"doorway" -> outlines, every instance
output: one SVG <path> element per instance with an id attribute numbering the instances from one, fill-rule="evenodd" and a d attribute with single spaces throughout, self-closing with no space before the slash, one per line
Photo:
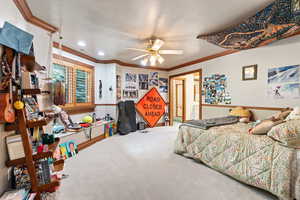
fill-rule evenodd
<path id="1" fill-rule="evenodd" d="M 174 104 L 175 114 L 173 121 L 180 123 L 183 122 L 184 114 L 184 97 L 183 99 L 185 80 L 183 79 L 174 79 L 175 88 L 175 100 Z"/>
<path id="2" fill-rule="evenodd" d="M 200 120 L 202 117 L 202 106 L 201 108 L 202 101 L 202 97 L 201 93 L 202 87 L 202 70 L 192 71 L 193 72 L 184 73 L 172 76 L 170 76 L 170 103 L 169 107 L 170 113 L 170 125 L 176 125 L 189 120 Z"/>

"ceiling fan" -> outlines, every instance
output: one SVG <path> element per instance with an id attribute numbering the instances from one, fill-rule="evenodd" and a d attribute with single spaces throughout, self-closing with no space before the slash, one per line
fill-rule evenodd
<path id="1" fill-rule="evenodd" d="M 160 50 L 160 48 L 164 45 L 164 41 L 160 39 L 150 39 L 146 49 L 128 48 L 127 49 L 136 51 L 145 52 L 145 54 L 135 57 L 132 59 L 133 61 L 137 60 L 142 59 L 141 64 L 144 66 L 146 66 L 149 61 L 151 66 L 155 66 L 158 61 L 161 65 L 165 60 L 161 55 L 179 55 L 183 54 L 183 50 Z"/>

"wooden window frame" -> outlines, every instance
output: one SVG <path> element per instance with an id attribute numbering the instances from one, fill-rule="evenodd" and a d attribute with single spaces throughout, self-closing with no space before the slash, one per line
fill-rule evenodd
<path id="1" fill-rule="evenodd" d="M 95 109 L 95 102 L 94 87 L 95 83 L 94 76 L 94 66 L 83 63 L 72 59 L 61 56 L 57 54 L 53 54 L 53 64 L 57 64 L 68 68 L 67 73 L 72 76 L 68 76 L 69 80 L 68 79 L 69 85 L 68 95 L 71 101 L 71 103 L 67 103 L 66 105 L 62 106 L 60 106 L 70 114 L 77 114 L 89 112 L 93 112 Z M 89 87 L 88 90 L 92 93 L 88 96 L 90 96 L 91 102 L 87 103 L 76 103 L 76 71 L 77 69 L 85 71 L 89 73 L 91 73 L 90 74 L 89 78 L 93 80 L 89 81 L 91 84 L 87 86 Z M 70 70 L 72 71 L 70 74 Z"/>

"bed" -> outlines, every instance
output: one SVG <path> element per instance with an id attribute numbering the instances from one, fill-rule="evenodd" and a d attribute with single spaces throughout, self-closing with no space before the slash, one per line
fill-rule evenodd
<path id="1" fill-rule="evenodd" d="M 266 135 L 260 136 L 246 134 L 251 125 L 242 123 L 236 123 L 236 124 L 214 127 L 207 130 L 203 130 L 188 124 L 184 124 L 180 126 L 178 135 L 175 144 L 175 153 L 176 153 L 203 163 L 216 170 L 222 173 L 230 176 L 246 184 L 257 187 L 270 192 L 282 200 L 290 200 L 295 199 L 300 200 L 300 150 L 286 147 L 275 141 Z"/>

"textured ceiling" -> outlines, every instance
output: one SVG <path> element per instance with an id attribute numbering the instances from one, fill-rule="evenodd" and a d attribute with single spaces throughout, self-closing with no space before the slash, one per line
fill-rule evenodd
<path id="1" fill-rule="evenodd" d="M 28 4 L 34 15 L 49 23 L 58 27 L 62 26 L 63 44 L 80 51 L 81 47 L 77 46 L 77 42 L 82 39 L 88 45 L 82 49 L 87 54 L 98 59 L 118 59 L 125 62 L 140 64 L 139 61 L 132 62 L 131 59 L 141 53 L 125 49 L 129 47 L 140 48 L 145 48 L 145 44 L 148 38 L 153 37 L 157 37 L 162 39 L 166 42 L 162 49 L 184 49 L 184 55 L 163 55 L 166 60 L 163 64 L 157 66 L 169 68 L 195 59 L 224 51 L 225 50 L 201 40 L 196 39 L 197 35 L 217 31 L 240 22 L 244 19 L 252 15 L 273 1 L 271 0 L 250 0 L 246 1 L 236 0 L 228 0 L 224 1 L 216 0 L 107 0 L 27 0 Z M 105 56 L 96 55 L 98 51 L 103 51 Z"/>

